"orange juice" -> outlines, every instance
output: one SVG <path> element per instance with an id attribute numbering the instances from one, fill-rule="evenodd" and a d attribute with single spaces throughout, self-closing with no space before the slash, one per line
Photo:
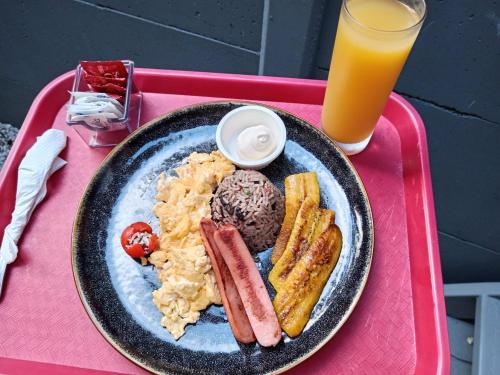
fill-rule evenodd
<path id="1" fill-rule="evenodd" d="M 338 142 L 349 145 L 365 141 L 367 143 L 382 112 L 389 95 L 395 84 L 419 31 L 425 10 L 425 2 L 421 1 L 407 1 L 407 3 L 420 3 L 422 7 L 415 9 L 397 0 L 344 0 L 338 26 L 322 113 L 322 126 L 325 133 Z"/>

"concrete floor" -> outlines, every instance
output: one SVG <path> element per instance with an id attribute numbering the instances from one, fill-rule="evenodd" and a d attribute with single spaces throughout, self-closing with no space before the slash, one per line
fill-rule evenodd
<path id="1" fill-rule="evenodd" d="M 13 142 L 18 133 L 18 129 L 11 125 L 7 124 L 0 123 L 0 168 L 2 167 L 6 159 Z"/>

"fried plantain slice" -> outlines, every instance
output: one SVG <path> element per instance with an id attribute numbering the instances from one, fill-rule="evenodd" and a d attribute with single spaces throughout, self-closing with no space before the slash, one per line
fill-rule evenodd
<path id="1" fill-rule="evenodd" d="M 320 236 L 328 229 L 334 224 L 335 216 L 335 212 L 322 208 L 321 207 L 322 215 L 316 223 L 310 242 L 312 244 L 317 241 Z M 280 284 L 280 291 L 283 287 L 285 281 Z M 293 266 L 292 268 L 287 276 L 292 272 Z M 299 260 L 297 260 L 294 265 L 295 266 Z"/>
<path id="2" fill-rule="evenodd" d="M 308 172 L 291 175 L 285 178 L 285 216 L 275 245 L 272 252 L 271 261 L 275 265 L 283 253 L 289 240 L 298 212 L 304 200 L 307 196 L 310 197 L 319 205 L 320 197 L 320 192 L 316 172 Z"/>
<path id="3" fill-rule="evenodd" d="M 310 243 L 312 243 L 318 239 L 323 232 L 327 230 L 329 226 L 333 224 L 335 220 L 335 211 L 321 208 L 318 218 L 316 222 L 313 234 Z"/>
<path id="4" fill-rule="evenodd" d="M 303 182 L 304 178 L 303 174 L 294 174 L 296 175 L 291 175 L 285 178 L 285 216 L 271 256 L 272 265 L 276 263 L 283 253 L 290 236 L 300 207 L 305 197 L 305 191 Z"/>
<path id="5" fill-rule="evenodd" d="M 309 320 L 312 311 L 319 298 L 326 283 L 338 260 L 342 246 L 342 235 L 339 228 L 333 223 L 309 248 L 290 273 L 282 287 L 278 292 L 273 302 L 273 305 L 277 314 L 278 320 L 282 328 L 290 337 L 294 337 L 300 334 Z"/>
<path id="6" fill-rule="evenodd" d="M 302 183 L 304 187 L 305 193 L 304 197 L 311 197 L 319 206 L 320 200 L 320 190 L 316 172 L 308 172 L 306 173 L 302 173 Z"/>
<path id="7" fill-rule="evenodd" d="M 274 266 L 269 275 L 269 279 L 274 288 L 278 291 L 295 265 L 299 260 L 308 248 L 330 225 L 334 223 L 335 216 L 335 212 L 325 209 L 320 209 L 316 207 L 314 203 L 303 204 L 300 210 L 289 241 L 285 250 L 282 256 Z M 306 212 L 312 207 L 314 207 L 314 212 Z M 305 202 L 310 200 L 310 198 L 306 198 Z"/>
<path id="8" fill-rule="evenodd" d="M 279 289 L 298 260 L 311 244 L 316 223 L 321 213 L 317 203 L 310 197 L 306 197 L 300 208 L 288 242 L 284 252 L 269 274 L 269 280 L 275 289 Z"/>

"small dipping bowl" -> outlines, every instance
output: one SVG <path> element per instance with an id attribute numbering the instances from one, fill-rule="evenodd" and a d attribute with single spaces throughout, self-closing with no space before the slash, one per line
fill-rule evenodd
<path id="1" fill-rule="evenodd" d="M 261 169 L 268 165 L 280 155 L 284 148 L 286 140 L 286 129 L 283 121 L 275 112 L 265 107 L 254 105 L 248 105 L 233 110 L 227 113 L 221 120 L 218 125 L 216 132 L 216 140 L 218 148 L 223 155 L 237 166 L 243 169 Z M 275 141 L 275 148 L 270 154 L 263 158 L 254 160 L 241 158 L 237 151 L 237 137 L 244 129 L 259 125 L 264 125 L 269 129 L 271 136 Z"/>

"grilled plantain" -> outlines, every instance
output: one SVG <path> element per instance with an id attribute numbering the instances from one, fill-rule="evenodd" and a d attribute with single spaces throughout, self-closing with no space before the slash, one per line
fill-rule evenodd
<path id="1" fill-rule="evenodd" d="M 310 197 L 306 197 L 298 213 L 291 235 L 284 252 L 269 274 L 269 280 L 275 289 L 278 291 L 297 262 L 315 239 L 334 222 L 334 212 L 324 209 L 319 209 L 316 202 Z"/>
<path id="2" fill-rule="evenodd" d="M 330 210 L 321 208 L 318 216 L 316 221 L 314 231 L 310 243 L 316 241 L 323 232 L 328 229 L 330 225 L 334 223 L 335 219 L 335 211 Z"/>
<path id="3" fill-rule="evenodd" d="M 316 172 L 308 172 L 306 173 L 302 173 L 302 183 L 304 187 L 305 193 L 305 197 L 311 197 L 319 206 L 320 200 L 320 190 Z"/>
<path id="4" fill-rule="evenodd" d="M 300 334 L 309 320 L 312 311 L 319 298 L 324 287 L 339 258 L 342 245 L 342 235 L 338 227 L 332 223 L 309 248 L 297 263 L 278 292 L 273 302 L 273 305 L 277 314 L 279 323 L 288 336 L 294 337 Z"/>
<path id="5" fill-rule="evenodd" d="M 289 240 L 297 215 L 302 203 L 306 197 L 311 197 L 319 206 L 320 196 L 319 183 L 318 185 L 317 176 L 315 172 L 308 172 L 288 176 L 285 180 L 285 215 L 271 258 L 272 264 L 276 264 L 283 253 Z"/>

